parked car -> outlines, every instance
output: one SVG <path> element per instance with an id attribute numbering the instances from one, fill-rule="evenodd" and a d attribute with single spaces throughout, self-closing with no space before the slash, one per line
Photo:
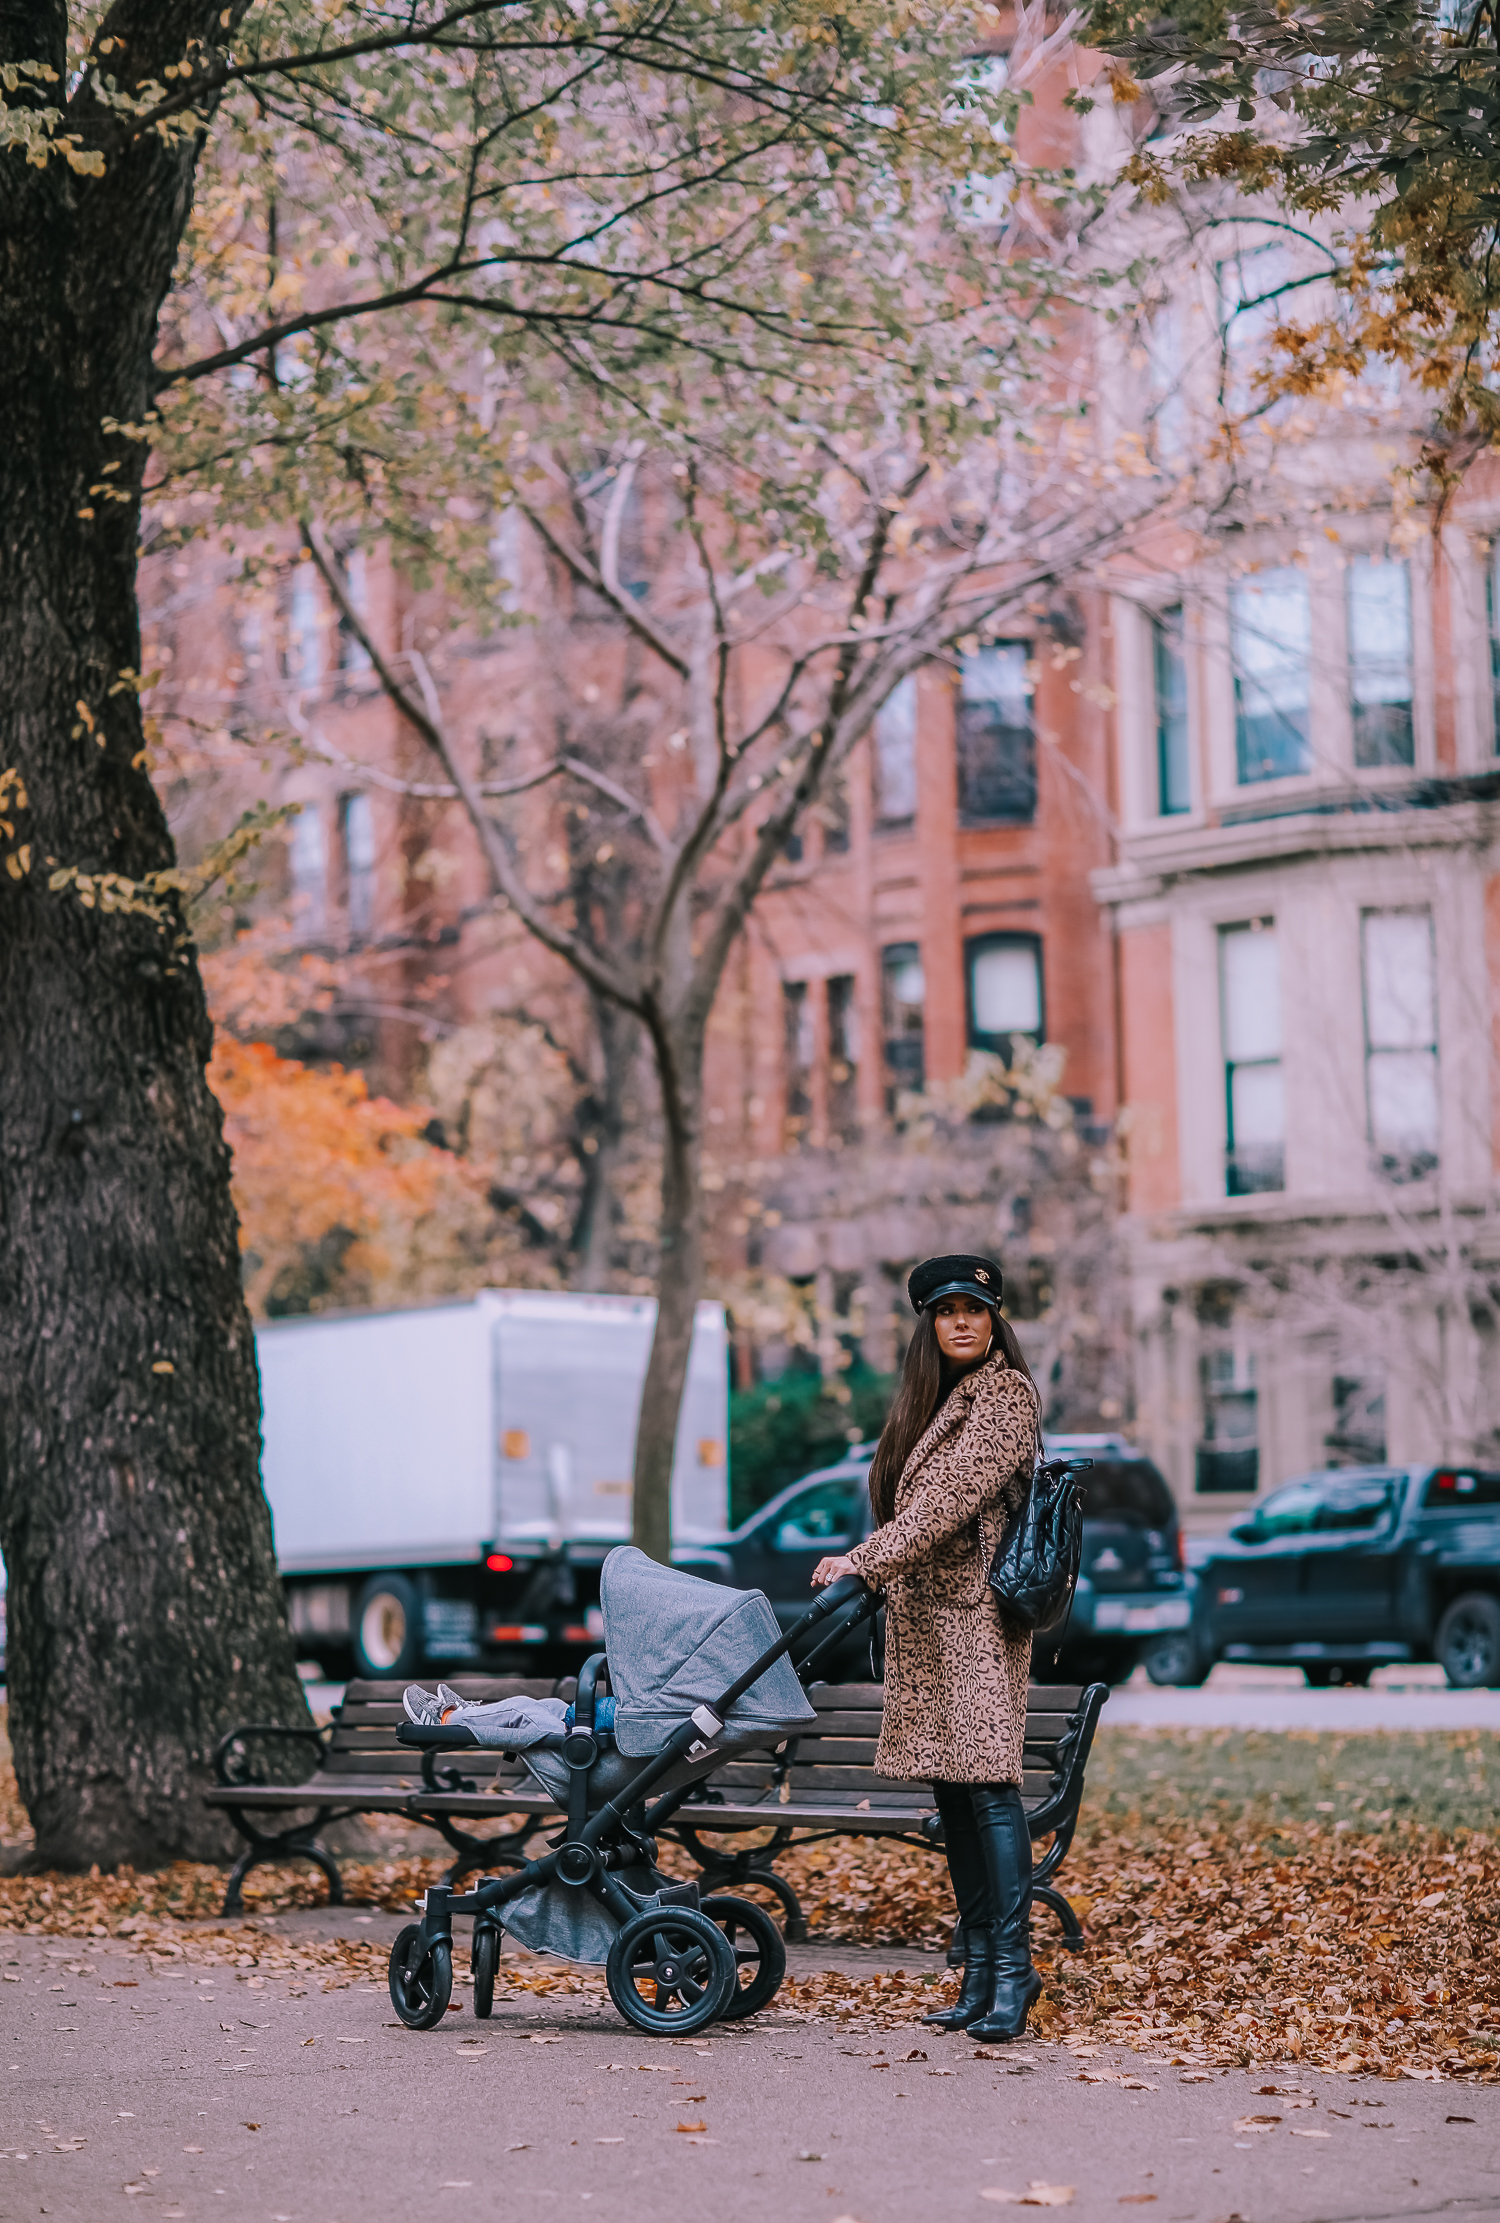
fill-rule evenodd
<path id="1" fill-rule="evenodd" d="M 1500 1473 L 1453 1465 L 1347 1468 L 1310 1473 L 1272 1492 L 1225 1537 L 1193 1550 L 1198 1581 L 1193 1635 L 1205 1667 L 1217 1659 L 1299 1666 L 1310 1684 L 1365 1683 L 1376 1665 L 1436 1659 L 1455 1688 L 1500 1685 Z"/>
<path id="2" fill-rule="evenodd" d="M 809 1607 L 812 1571 L 823 1557 L 853 1550 L 871 1531 L 867 1472 L 876 1447 L 869 1443 L 853 1447 L 845 1460 L 813 1472 L 780 1492 L 724 1541 L 722 1579 L 736 1587 L 763 1590 L 783 1627 L 790 1626 Z M 858 1680 L 871 1675 L 871 1643 L 878 1669 L 884 1627 L 862 1635 L 831 1663 L 837 1676 Z M 692 1571 L 710 1574 L 701 1553 Z"/>
<path id="3" fill-rule="evenodd" d="M 1181 1562 L 1180 1532 L 1169 1488 L 1154 1465 L 1119 1435 L 1047 1438 L 1047 1455 L 1087 1458 L 1093 1463 L 1081 1478 L 1085 1488 L 1082 1572 L 1062 1646 L 1045 1639 L 1037 1648 L 1038 1668 L 1063 1680 L 1124 1680 L 1142 1657 L 1157 1680 L 1191 1679 L 1194 1659 L 1190 1643 L 1191 1604 Z M 785 1489 L 724 1541 L 725 1580 L 765 1592 L 784 1627 L 807 1608 L 812 1571 L 823 1556 L 853 1550 L 871 1531 L 867 1473 L 875 1446 L 866 1444 Z M 859 1663 L 840 1658 L 839 1672 L 859 1674 Z"/>
<path id="4" fill-rule="evenodd" d="M 1182 1683 L 1202 1680 L 1192 1633 L 1192 1600 L 1183 1562 L 1183 1541 L 1171 1489 L 1154 1463 L 1121 1435 L 1074 1435 L 1047 1436 L 1044 1449 L 1049 1457 L 1074 1457 L 1092 1462 L 1082 1475 L 1084 1524 L 1080 1576 L 1070 1617 L 1050 1672 L 1067 1681 L 1123 1681 L 1142 1661 L 1154 1683 Z M 1049 1638 L 1038 1645 L 1038 1661 L 1046 1661 Z"/>

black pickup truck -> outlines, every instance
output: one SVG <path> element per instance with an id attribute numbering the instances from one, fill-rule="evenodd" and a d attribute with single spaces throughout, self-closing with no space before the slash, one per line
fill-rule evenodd
<path id="1" fill-rule="evenodd" d="M 1348 1468 L 1311 1473 L 1273 1492 L 1225 1538 L 1189 1547 L 1197 1580 L 1193 1632 L 1202 1673 L 1217 1660 L 1298 1665 L 1310 1684 L 1365 1683 L 1375 1666 L 1436 1659 L 1455 1688 L 1500 1685 L 1500 1474 L 1465 1466 Z"/>

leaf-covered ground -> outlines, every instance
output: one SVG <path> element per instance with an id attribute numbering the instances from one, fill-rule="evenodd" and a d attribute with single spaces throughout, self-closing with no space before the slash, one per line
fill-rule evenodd
<path id="1" fill-rule="evenodd" d="M 1186 2062 L 1290 2064 L 1379 2073 L 1500 2079 L 1500 1860 L 1494 1744 L 1478 1735 L 1326 1736 L 1120 1732 L 1102 1733 L 1092 1762 L 1083 1823 L 1059 1879 L 1086 1925 L 1085 1951 L 1062 1952 L 1051 1916 L 1039 1914 L 1034 1939 L 1046 1986 L 1032 2028 L 1084 2055 L 1106 2043 Z M 302 1868 L 260 1870 L 247 1883 L 247 1921 L 219 1923 L 222 1871 L 183 1863 L 153 1875 L 0 1877 L 0 1925 L 77 1938 L 124 1937 L 153 1959 L 184 1957 L 236 1966 L 246 1982 L 274 1973 L 325 1987 L 383 1979 L 385 1948 L 355 1940 L 311 1941 L 276 1935 L 276 1913 L 323 1902 L 323 1882 Z M 934 1855 L 898 1845 L 832 1839 L 782 1856 L 817 1939 L 882 1947 L 945 1942 L 953 1915 L 944 1866 Z M 864 2027 L 891 2027 L 926 2012 L 950 1982 L 928 1962 L 907 1972 L 820 1973 L 784 1986 L 778 2005 Z M 397 1829 L 386 1858 L 344 1864 L 350 1900 L 402 1912 L 444 1866 Z M 533 1965 L 504 1970 L 510 1990 L 586 1999 L 602 1989 L 599 1973 Z M 0 1781 L 0 1837 L 22 1842 L 24 1820 L 11 1781 Z"/>

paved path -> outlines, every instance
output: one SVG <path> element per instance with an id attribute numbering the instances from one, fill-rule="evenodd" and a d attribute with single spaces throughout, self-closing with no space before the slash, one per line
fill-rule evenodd
<path id="1" fill-rule="evenodd" d="M 1316 2072 L 1191 2072 L 1106 2051 L 1088 2067 L 1141 2080 L 1087 2082 L 1066 2050 L 1034 2044 L 982 2061 L 970 2043 L 915 2030 L 875 2032 L 769 2014 L 694 2042 L 643 2039 L 597 2003 L 515 1998 L 481 2026 L 464 2012 L 425 2036 L 397 2027 L 382 1987 L 319 1991 L 306 1977 L 240 1984 L 232 1967 L 181 1966 L 156 1972 L 115 1944 L 0 1937 L 0 2181 L 0 2217 L 183 2223 L 407 2223 L 412 2216 L 456 2219 L 578 2218 L 583 2223 L 980 2223 L 1034 2183 L 1075 2187 L 1070 2214 L 1091 2223 L 1141 2208 L 1165 2223 L 1380 2223 L 1388 2219 L 1500 2214 L 1500 2092 L 1445 2084 L 1357 2081 Z M 284 1917 L 278 1931 L 331 1926 L 352 1917 Z M 851 1957 L 808 1947 L 795 1954 L 803 1970 Z M 395 1924 L 381 1916 L 349 1934 L 384 1937 Z"/>

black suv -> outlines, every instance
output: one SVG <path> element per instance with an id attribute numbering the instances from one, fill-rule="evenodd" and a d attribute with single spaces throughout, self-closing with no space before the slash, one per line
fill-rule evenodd
<path id="1" fill-rule="evenodd" d="M 1143 1657 L 1155 1680 L 1178 1681 L 1191 1658 L 1190 1599 L 1181 1563 L 1178 1521 L 1169 1489 L 1158 1469 L 1119 1436 L 1071 1436 L 1046 1439 L 1047 1455 L 1086 1458 L 1082 1572 L 1065 1636 L 1053 1666 L 1054 1638 L 1038 1645 L 1037 1668 L 1066 1680 L 1123 1680 Z M 871 1531 L 867 1475 L 874 1445 L 856 1446 L 845 1459 L 786 1488 L 728 1537 L 721 1549 L 724 1580 L 765 1593 L 784 1627 L 807 1609 L 812 1573 L 821 1557 L 853 1550 Z M 841 1672 L 859 1674 L 858 1662 L 840 1660 Z"/>

